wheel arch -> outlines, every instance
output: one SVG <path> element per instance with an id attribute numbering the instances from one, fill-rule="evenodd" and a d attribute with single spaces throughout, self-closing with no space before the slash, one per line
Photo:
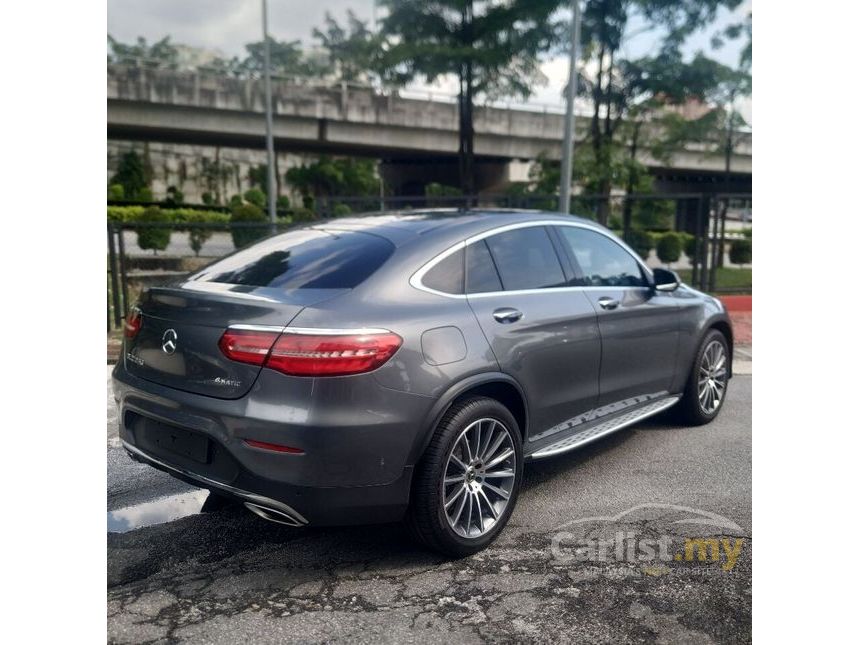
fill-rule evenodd
<path id="1" fill-rule="evenodd" d="M 722 333 L 728 344 L 728 375 L 730 379 L 732 375 L 733 359 L 733 351 L 734 345 L 733 330 L 730 321 L 727 319 L 720 318 L 710 322 L 703 332 L 702 337 L 710 331 L 712 330 L 716 330 Z"/>
<path id="2" fill-rule="evenodd" d="M 427 416 L 413 448 L 409 463 L 414 464 L 420 459 L 428 445 L 439 422 L 448 410 L 457 402 L 475 396 L 483 396 L 497 400 L 509 410 L 518 424 L 523 442 L 526 441 L 529 415 L 527 399 L 523 389 L 517 381 L 509 375 L 499 372 L 492 372 L 474 375 L 466 378 L 450 387 L 436 402 Z"/>

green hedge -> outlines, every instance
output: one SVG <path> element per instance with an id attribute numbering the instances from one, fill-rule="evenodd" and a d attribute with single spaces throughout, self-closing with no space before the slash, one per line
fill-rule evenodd
<path id="1" fill-rule="evenodd" d="M 682 252 L 683 242 L 681 235 L 674 232 L 667 232 L 660 236 L 657 242 L 656 247 L 657 255 L 661 262 L 668 265 L 679 260 Z"/>
<path id="2" fill-rule="evenodd" d="M 164 222 L 171 224 L 196 223 L 225 224 L 230 223 L 230 214 L 224 212 L 182 208 L 160 208 L 160 216 Z M 140 221 L 146 208 L 142 206 L 107 206 L 107 218 L 109 222 L 131 224 Z"/>
<path id="3" fill-rule="evenodd" d="M 155 255 L 157 251 L 166 249 L 169 244 L 172 232 L 171 228 L 163 228 L 153 226 L 139 228 L 137 232 L 137 243 L 140 248 L 144 250 L 152 250 Z M 169 219 L 166 213 L 157 207 L 153 206 L 145 209 L 137 221 L 149 224 L 169 224 Z"/>

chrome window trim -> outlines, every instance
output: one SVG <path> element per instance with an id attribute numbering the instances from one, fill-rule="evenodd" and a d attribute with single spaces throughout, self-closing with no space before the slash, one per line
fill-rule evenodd
<path id="1" fill-rule="evenodd" d="M 345 328 L 341 329 L 327 328 L 288 327 L 280 326 L 239 324 L 231 325 L 227 329 L 236 330 L 253 331 L 274 332 L 287 334 L 306 335 L 362 335 L 385 334 L 392 333 L 390 330 L 381 328 L 361 327 L 363 328 Z"/>
<path id="2" fill-rule="evenodd" d="M 437 264 L 460 249 L 464 249 L 469 245 L 497 234 L 523 228 L 551 226 L 564 226 L 584 229 L 599 233 L 619 246 L 629 254 L 653 281 L 653 272 L 629 246 L 621 239 L 596 226 L 578 222 L 567 222 L 555 220 L 540 220 L 505 225 L 477 234 L 457 243 L 439 254 L 426 263 L 410 277 L 409 284 L 416 289 L 432 294 L 454 299 L 493 297 L 501 295 L 519 295 L 535 293 L 550 293 L 581 290 L 609 290 L 650 289 L 650 287 L 598 286 L 576 286 L 554 287 L 507 291 L 503 290 L 470 294 L 453 294 L 436 290 L 425 286 L 422 282 L 423 276 Z"/>
<path id="3" fill-rule="evenodd" d="M 244 324 L 235 324 L 228 327 L 229 330 L 246 331 L 274 332 L 281 333 L 285 326 L 262 325 Z"/>
<path id="4" fill-rule="evenodd" d="M 361 328 L 345 328 L 341 329 L 327 328 L 316 328 L 286 327 L 282 332 L 286 334 L 309 335 L 362 335 L 385 334 L 392 333 L 390 330 L 381 328 L 373 328 L 369 327 Z"/>

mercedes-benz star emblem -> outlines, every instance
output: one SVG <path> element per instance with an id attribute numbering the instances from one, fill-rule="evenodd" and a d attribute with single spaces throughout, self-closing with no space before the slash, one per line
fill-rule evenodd
<path id="1" fill-rule="evenodd" d="M 166 354 L 171 355 L 176 351 L 178 336 L 176 331 L 172 328 L 165 331 L 162 337 L 162 349 Z"/>

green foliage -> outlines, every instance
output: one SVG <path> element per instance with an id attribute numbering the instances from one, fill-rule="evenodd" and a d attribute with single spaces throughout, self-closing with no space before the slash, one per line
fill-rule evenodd
<path id="1" fill-rule="evenodd" d="M 154 201 L 152 190 L 148 187 L 144 187 L 138 191 L 136 198 L 137 201 L 148 203 Z"/>
<path id="2" fill-rule="evenodd" d="M 683 242 L 681 237 L 678 233 L 672 232 L 668 232 L 659 237 L 656 247 L 657 255 L 661 262 L 668 265 L 678 261 L 681 255 Z"/>
<path id="3" fill-rule="evenodd" d="M 647 198 L 633 200 L 632 207 L 632 226 L 652 231 L 665 231 L 671 228 L 671 223 L 675 213 L 675 202 L 672 200 L 663 200 Z"/>
<path id="4" fill-rule="evenodd" d="M 232 209 L 243 204 L 243 201 L 241 196 L 237 194 L 233 194 L 230 198 L 228 202 L 228 206 Z"/>
<path id="5" fill-rule="evenodd" d="M 696 237 L 693 235 L 685 234 L 684 241 L 684 252 L 687 257 L 692 261 L 696 254 Z"/>
<path id="6" fill-rule="evenodd" d="M 260 165 L 251 166 L 248 170 L 248 179 L 252 186 L 258 188 L 264 192 L 265 192 L 268 184 L 268 164 L 258 164 Z"/>
<path id="7" fill-rule="evenodd" d="M 211 224 L 226 224 L 230 222 L 230 217 L 229 213 L 184 208 L 170 209 L 160 208 L 161 221 L 172 224 L 182 224 L 188 222 L 203 222 Z M 112 222 L 132 224 L 139 221 L 143 221 L 141 217 L 147 208 L 142 206 L 107 206 L 107 219 Z"/>
<path id="8" fill-rule="evenodd" d="M 461 196 L 463 193 L 461 189 L 457 187 L 440 184 L 435 182 L 431 182 L 425 186 L 425 195 L 429 197 Z"/>
<path id="9" fill-rule="evenodd" d="M 244 193 L 244 200 L 249 203 L 261 209 L 266 209 L 267 194 L 258 188 L 251 188 Z"/>
<path id="10" fill-rule="evenodd" d="M 155 255 L 157 251 L 166 249 L 169 244 L 172 232 L 170 228 L 164 228 L 147 226 L 137 229 L 137 245 L 144 250 L 151 249 Z M 154 206 L 145 209 L 137 219 L 137 223 L 146 224 L 158 224 L 162 223 L 166 224 L 170 223 L 170 216 L 159 208 Z"/>
<path id="11" fill-rule="evenodd" d="M 743 265 L 751 263 L 752 257 L 752 239 L 740 239 L 732 242 L 729 254 L 730 261 L 734 264 Z"/>
<path id="12" fill-rule="evenodd" d="M 184 195 L 176 186 L 172 185 L 167 188 L 165 200 L 163 201 L 164 206 L 169 208 L 178 206 L 184 203 Z"/>
<path id="13" fill-rule="evenodd" d="M 230 216 L 226 213 L 185 209 L 177 209 L 171 213 L 177 223 L 213 224 L 218 223 L 226 223 L 230 221 Z M 188 227 L 189 244 L 197 257 L 205 243 L 209 239 L 210 239 L 215 229 L 207 227 Z"/>
<path id="14" fill-rule="evenodd" d="M 341 217 L 349 215 L 352 213 L 352 209 L 346 204 L 342 203 L 338 203 L 333 206 L 332 213 L 333 217 Z"/>
<path id="15" fill-rule="evenodd" d="M 237 249 L 248 245 L 256 241 L 265 237 L 269 234 L 268 221 L 266 215 L 261 208 L 252 203 L 247 203 L 233 208 L 230 221 L 233 223 L 259 223 L 260 226 L 239 227 L 231 229 L 234 245 Z"/>
<path id="16" fill-rule="evenodd" d="M 489 0 L 440 0 L 436 2 L 421 0 L 381 0 L 387 12 L 382 24 L 383 43 L 379 66 L 383 81 L 400 85 L 421 77 L 429 83 L 449 75 L 458 78 L 461 187 L 466 194 L 474 190 L 474 140 L 473 107 L 476 95 L 489 97 L 510 96 L 529 97 L 537 85 L 546 80 L 540 70 L 539 56 L 556 42 L 558 31 L 552 19 L 559 0 L 510 0 L 502 3 Z"/>
<path id="17" fill-rule="evenodd" d="M 651 234 L 646 231 L 638 229 L 631 229 L 628 234 L 625 240 L 630 247 L 646 261 L 654 245 L 654 240 Z"/>
<path id="18" fill-rule="evenodd" d="M 735 292 L 749 292 L 752 288 L 752 269 L 748 268 L 718 267 L 716 273 L 715 288 L 721 290 L 727 290 Z M 689 284 L 692 280 L 692 269 L 677 270 L 682 281 Z"/>
<path id="19" fill-rule="evenodd" d="M 107 220 L 114 223 L 130 223 L 136 221 L 141 216 L 145 209 L 143 206 L 107 206 Z"/>
<path id="20" fill-rule="evenodd" d="M 144 163 L 140 156 L 133 150 L 122 155 L 116 172 L 110 180 L 109 185 L 121 185 L 125 198 L 132 201 L 151 201 L 152 195 L 148 188 Z M 150 199 L 144 199 L 147 195 Z M 145 191 L 149 191 L 148 196 Z"/>
<path id="21" fill-rule="evenodd" d="M 177 67 L 179 51 L 176 46 L 171 43 L 169 35 L 150 45 L 144 37 L 138 37 L 134 44 L 121 43 L 108 34 L 108 44 L 110 52 L 108 56 L 108 62 L 127 64 L 136 64 L 141 63 L 149 67 L 158 67 L 172 69 Z"/>
<path id="22" fill-rule="evenodd" d="M 216 202 L 215 197 L 212 193 L 207 191 L 202 193 L 201 197 L 202 201 L 206 205 L 215 205 Z"/>
<path id="23" fill-rule="evenodd" d="M 276 200 L 276 206 L 277 210 L 286 210 L 290 209 L 290 205 L 291 205 L 290 201 L 288 197 L 284 195 L 279 195 Z"/>
<path id="24" fill-rule="evenodd" d="M 302 50 L 300 41 L 279 41 L 269 35 L 270 67 L 272 74 L 282 76 L 323 76 L 331 71 L 330 65 L 325 58 L 305 54 Z M 261 76 L 263 72 L 264 56 L 264 40 L 244 45 L 248 55 L 242 60 L 234 57 L 231 61 L 216 61 L 216 66 L 223 66 L 225 71 L 236 74 Z"/>
<path id="25" fill-rule="evenodd" d="M 379 181 L 375 173 L 375 162 L 369 159 L 347 158 L 333 158 L 324 155 L 314 162 L 290 168 L 285 175 L 286 182 L 298 191 L 305 200 L 322 196 L 335 196 L 339 195 L 362 196 L 377 195 L 379 191 Z M 313 203 L 305 201 L 306 208 Z"/>
<path id="26" fill-rule="evenodd" d="M 115 183 L 108 186 L 107 197 L 108 201 L 121 201 L 125 199 L 125 192 L 124 188 L 122 184 Z"/>
<path id="27" fill-rule="evenodd" d="M 694 99 L 704 104 L 726 93 L 724 88 L 733 75 L 728 68 L 698 53 L 692 60 L 685 59 L 683 46 L 687 37 L 711 23 L 721 8 L 738 6 L 740 0 L 702 0 L 698 2 L 674 2 L 667 0 L 635 0 L 628 2 L 613 0 L 590 0 L 586 4 L 582 19 L 582 52 L 580 93 L 591 102 L 592 119 L 587 141 L 576 150 L 580 159 L 574 163 L 573 178 L 583 186 L 586 193 L 609 195 L 614 186 L 633 193 L 645 170 L 640 159 L 646 154 L 665 162 L 690 135 L 687 122 L 674 113 L 672 107 Z M 625 56 L 630 38 L 643 31 L 658 35 L 652 55 L 634 59 Z M 607 223 L 609 214 L 608 202 L 601 202 L 597 207 L 599 221 Z M 667 137 L 667 127 L 675 130 Z"/>
<path id="28" fill-rule="evenodd" d="M 344 82 L 367 81 L 376 69 L 378 54 L 381 50 L 381 39 L 367 28 L 367 22 L 359 20 L 351 9 L 347 9 L 347 28 L 341 27 L 327 10 L 325 16 L 325 31 L 315 28 L 312 34 L 328 52 L 338 78 Z"/>
<path id="29" fill-rule="evenodd" d="M 747 239 L 752 240 L 752 228 L 745 228 L 740 231 L 742 236 Z"/>
<path id="30" fill-rule="evenodd" d="M 177 224 L 182 224 L 187 222 L 215 224 L 226 224 L 230 222 L 230 214 L 218 211 L 210 211 L 186 208 L 179 208 L 175 209 L 161 209 L 171 217 L 171 221 Z"/>
<path id="31" fill-rule="evenodd" d="M 316 213 L 312 210 L 308 208 L 302 207 L 293 209 L 292 217 L 292 221 L 297 223 L 304 222 L 308 222 L 317 219 Z"/>

